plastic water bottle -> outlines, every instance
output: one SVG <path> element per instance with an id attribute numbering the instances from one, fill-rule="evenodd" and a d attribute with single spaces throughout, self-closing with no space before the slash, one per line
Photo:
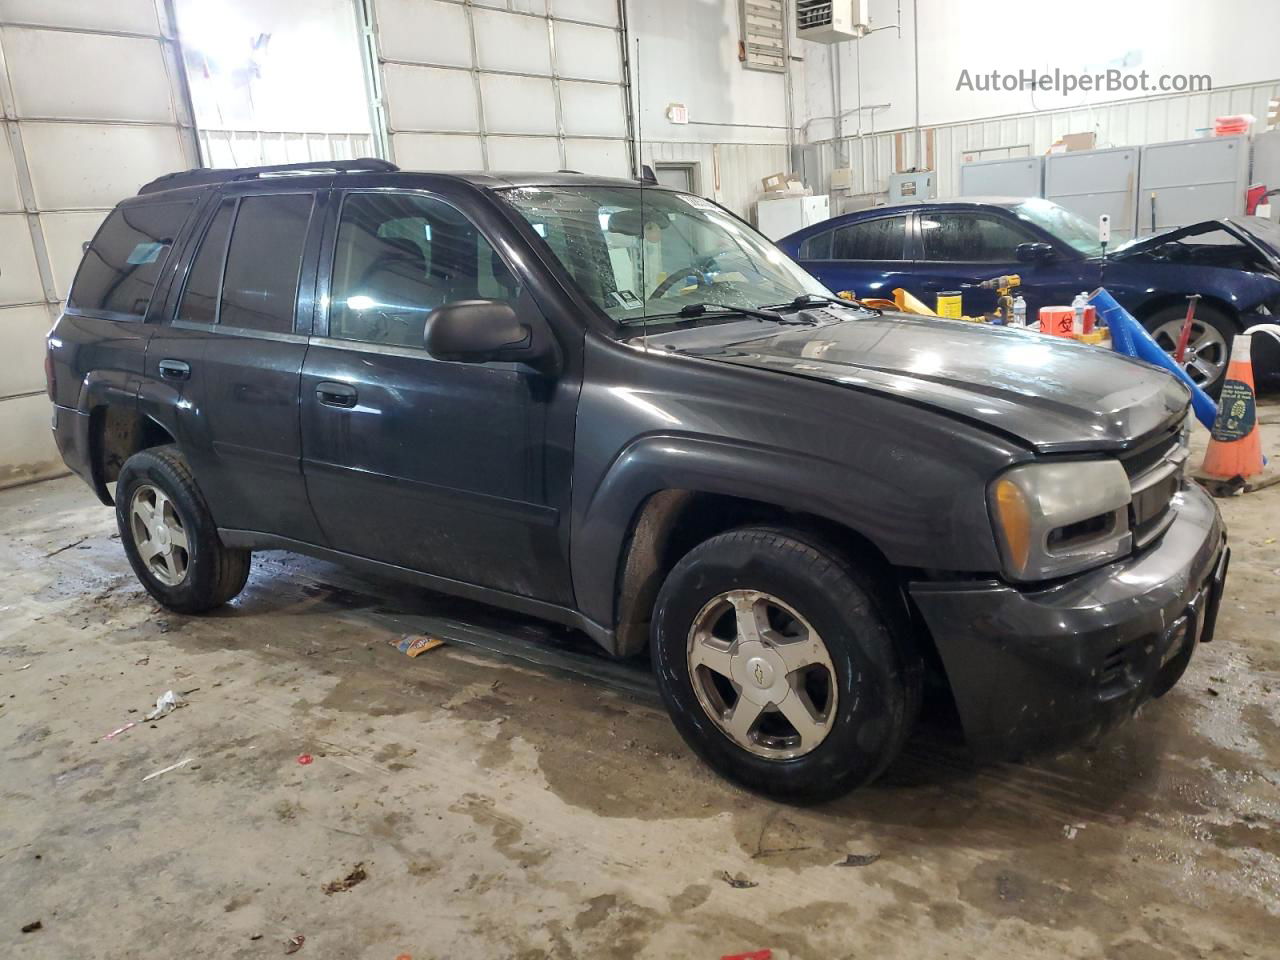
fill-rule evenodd
<path id="1" fill-rule="evenodd" d="M 1027 305 L 1023 295 L 1018 295 L 1013 302 L 1011 326 L 1022 327 L 1026 326 Z"/>
<path id="2" fill-rule="evenodd" d="M 1085 309 L 1088 305 L 1088 294 L 1084 292 L 1080 292 L 1074 299 L 1071 305 L 1073 312 L 1073 334 L 1079 335 L 1084 333 L 1085 322 L 1084 324 Z"/>

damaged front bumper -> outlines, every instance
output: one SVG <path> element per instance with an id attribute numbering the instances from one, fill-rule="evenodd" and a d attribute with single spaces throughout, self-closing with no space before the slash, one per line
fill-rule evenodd
<path id="1" fill-rule="evenodd" d="M 1229 556 L 1223 525 L 1214 501 L 1193 483 L 1174 498 L 1176 518 L 1161 538 L 1140 554 L 1040 589 L 1022 589 L 994 580 L 974 582 L 913 582 L 909 591 L 931 633 L 945 668 L 968 744 L 981 757 L 1010 757 L 1045 751 L 1095 737 L 1127 717 L 1145 700 L 1162 695 L 1180 678 L 1197 643 L 1212 638 Z"/>

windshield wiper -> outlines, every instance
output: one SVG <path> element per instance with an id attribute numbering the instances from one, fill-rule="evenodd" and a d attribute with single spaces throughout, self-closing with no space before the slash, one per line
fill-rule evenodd
<path id="1" fill-rule="evenodd" d="M 763 309 L 776 310 L 800 310 L 810 307 L 828 303 L 853 309 L 859 308 L 869 310 L 875 309 L 866 306 L 859 301 L 814 294 L 803 294 L 796 297 L 791 301 L 782 304 L 770 305 Z"/>
<path id="2" fill-rule="evenodd" d="M 709 314 L 726 316 L 739 315 L 771 322 L 788 322 L 778 313 L 767 310 L 705 302 L 686 305 L 674 312 L 648 315 L 647 319 L 655 319 L 677 317 L 692 319 Z"/>

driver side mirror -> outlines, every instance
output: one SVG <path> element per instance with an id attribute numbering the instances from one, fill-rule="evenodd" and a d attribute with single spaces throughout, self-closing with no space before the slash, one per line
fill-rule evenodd
<path id="1" fill-rule="evenodd" d="M 471 363 L 497 361 L 520 362 L 550 373 L 556 366 L 554 354 L 545 337 L 535 337 L 532 326 L 520 322 L 513 307 L 505 301 L 485 300 L 463 300 L 443 305 L 433 310 L 427 319 L 424 332 L 424 347 L 431 356 L 441 360 Z"/>
<path id="2" fill-rule="evenodd" d="M 1040 242 L 1018 244 L 1016 248 L 1017 261 L 1026 263 L 1043 262 L 1053 259 L 1055 254 L 1054 248 L 1051 244 Z"/>

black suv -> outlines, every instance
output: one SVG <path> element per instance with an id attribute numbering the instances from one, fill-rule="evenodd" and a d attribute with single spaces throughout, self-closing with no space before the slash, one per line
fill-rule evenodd
<path id="1" fill-rule="evenodd" d="M 193 614 L 227 602 L 244 587 L 252 549 L 284 547 L 578 627 L 618 657 L 650 650 L 658 684 L 680 733 L 714 768 L 751 787 L 794 798 L 830 797 L 884 771 L 914 726 L 926 679 L 949 691 L 968 742 L 980 755 L 1021 753 L 1096 734 L 1178 680 L 1197 641 L 1210 639 L 1229 553 L 1214 502 L 1183 479 L 1188 392 L 1169 374 L 1114 354 L 1021 331 L 871 311 L 833 296 L 744 222 L 708 200 L 649 184 L 571 174 L 424 174 L 368 159 L 316 167 L 189 171 L 156 180 L 114 209 L 88 247 L 64 313 L 47 340 L 55 436 L 65 461 L 116 511 L 123 544 L 142 584 L 166 607 Z"/>

